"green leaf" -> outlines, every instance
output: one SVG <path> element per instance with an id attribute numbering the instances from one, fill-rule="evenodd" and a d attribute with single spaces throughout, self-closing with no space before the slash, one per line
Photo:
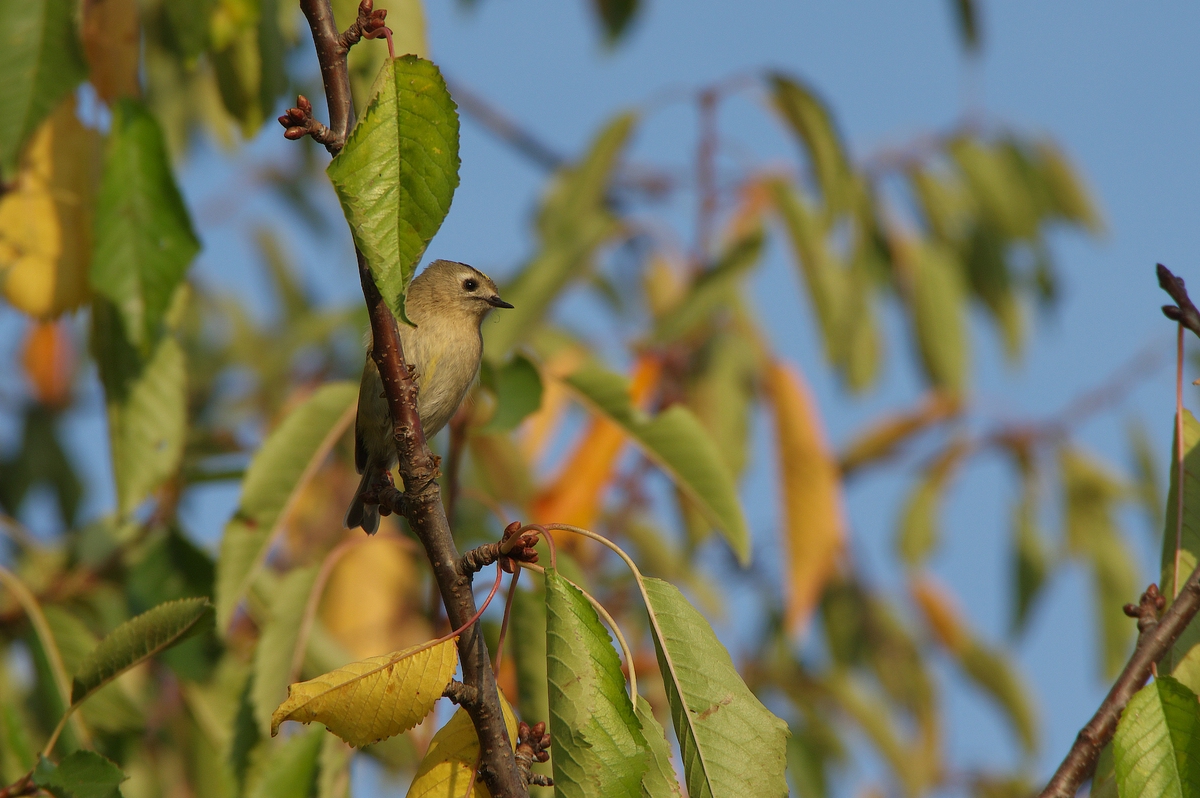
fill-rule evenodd
<path id="1" fill-rule="evenodd" d="M 19 0 L 0 4 L 0 97 L 0 107 L 5 108 L 6 120 L 0 131 L 0 174 L 8 180 L 14 176 L 18 158 L 25 143 L 39 125 L 68 93 L 87 76 L 87 71 L 77 33 L 75 21 L 76 3 L 71 0 Z"/>
<path id="2" fill-rule="evenodd" d="M 983 220 L 997 227 L 1005 237 L 1034 240 L 1038 231 L 1039 202 L 1034 190 L 1008 141 L 1001 141 L 995 144 L 964 136 L 951 141 L 947 148 L 948 154 L 965 179 L 967 187 L 982 213 Z"/>
<path id="3" fill-rule="evenodd" d="M 219 0 L 192 0 L 192 2 L 180 3 L 173 2 L 164 4 L 163 9 L 170 31 L 169 41 L 175 53 L 187 62 L 192 63 L 206 48 L 208 44 L 212 13 Z"/>
<path id="4" fill-rule="evenodd" d="M 786 181 L 778 180 L 770 184 L 774 203 L 794 252 L 823 340 L 826 357 L 832 364 L 842 363 L 844 343 L 841 332 L 843 298 L 848 288 L 845 277 L 827 243 L 825 225 L 801 194 Z"/>
<path id="5" fill-rule="evenodd" d="M 853 719 L 874 747 L 892 769 L 899 782 L 904 786 L 906 795 L 916 795 L 921 793 L 925 779 L 921 762 L 914 752 L 903 744 L 904 737 L 886 703 L 877 695 L 866 689 L 862 679 L 847 670 L 837 670 L 825 681 L 824 685 L 837 706 Z"/>
<path id="6" fill-rule="evenodd" d="M 1063 152 L 1052 142 L 1043 139 L 1033 145 L 1033 157 L 1048 195 L 1050 207 L 1060 218 L 1080 224 L 1091 233 L 1098 234 L 1104 232 L 1105 226 L 1102 218 L 1082 180 Z"/>
<path id="7" fill-rule="evenodd" d="M 594 364 L 586 364 L 564 378 L 564 383 L 594 411 L 617 424 L 639 444 L 648 457 L 661 466 L 702 512 L 708 521 L 721 531 L 742 564 L 748 563 L 750 554 L 750 538 L 737 493 L 735 481 L 716 446 L 691 411 L 680 405 L 673 405 L 651 419 L 631 404 L 627 380 Z"/>
<path id="8" fill-rule="evenodd" d="M 710 320 L 713 313 L 719 308 L 728 304 L 736 295 L 736 288 L 747 271 L 761 259 L 765 239 L 762 229 L 757 229 L 731 243 L 719 260 L 712 268 L 701 275 L 678 305 L 659 319 L 650 337 L 654 343 L 661 344 L 669 343 L 682 338 Z"/>
<path id="9" fill-rule="evenodd" d="M 350 765 L 353 758 L 354 750 L 333 734 L 322 735 L 323 741 L 319 758 L 319 771 L 316 798 L 350 798 Z"/>
<path id="10" fill-rule="evenodd" d="M 595 15 L 603 28 L 608 44 L 613 45 L 624 35 L 637 12 L 639 7 L 639 0 L 592 0 L 591 4 Z"/>
<path id="11" fill-rule="evenodd" d="M 831 211 L 839 211 L 847 206 L 851 189 L 851 169 L 841 139 L 826 105 L 811 88 L 792 78 L 781 73 L 774 73 L 769 76 L 773 103 L 804 147 L 826 208 Z"/>
<path id="12" fill-rule="evenodd" d="M 129 516 L 178 469 L 182 458 L 187 427 L 186 408 L 186 369 L 183 349 L 171 334 L 160 339 L 147 360 L 135 377 L 122 381 L 113 391 L 107 391 L 109 427 L 119 514 Z M 106 369 L 105 363 L 100 363 L 102 374 Z M 100 323 L 102 313 L 97 315 L 96 322 Z"/>
<path id="13" fill-rule="evenodd" d="M 76 705 L 100 688 L 130 668 L 180 641 L 196 624 L 211 606 L 206 598 L 194 598 L 165 603 L 122 624 L 105 636 L 80 665 L 73 680 L 71 698 L 72 704 Z"/>
<path id="14" fill-rule="evenodd" d="M 45 758 L 40 759 L 33 775 L 34 783 L 58 798 L 120 798 L 119 784 L 128 778 L 116 764 L 95 752 L 81 750 L 64 757 L 58 765 Z"/>
<path id="15" fill-rule="evenodd" d="M 1135 493 L 1144 510 L 1152 528 L 1162 527 L 1164 519 L 1163 506 L 1164 493 L 1162 483 L 1162 472 L 1145 426 L 1138 420 L 1131 419 L 1126 428 L 1129 443 L 1133 456 L 1133 469 L 1135 476 Z"/>
<path id="16" fill-rule="evenodd" d="M 1180 682 L 1168 676 L 1161 676 L 1137 692 L 1123 711 L 1113 741 L 1116 778 L 1119 794 L 1123 796 L 1157 796 L 1163 798 L 1193 798 L 1200 795 L 1200 714 L 1197 710 L 1197 695 Z"/>
<path id="17" fill-rule="evenodd" d="M 270 736 L 272 713 L 286 699 L 293 674 L 292 669 L 298 639 L 307 604 L 318 574 L 319 566 L 293 569 L 277 583 L 270 598 L 269 614 L 261 629 L 260 637 L 254 651 L 252 693 L 254 712 L 261 734 Z"/>
<path id="18" fill-rule="evenodd" d="M 365 257 L 383 298 L 397 318 L 408 321 L 404 311 L 405 295 L 422 254 L 446 216 L 459 181 L 458 122 L 456 107 L 435 64 L 408 54 L 386 64 L 376 83 L 376 93 L 327 171 L 340 200 L 355 241 Z"/>
<path id="19" fill-rule="evenodd" d="M 687 387 L 687 403 L 711 436 L 731 473 L 736 477 L 741 475 L 747 465 L 751 417 L 760 377 L 763 369 L 760 354 L 750 334 L 737 325 L 712 336 L 699 353 L 697 372 L 693 374 Z"/>
<path id="20" fill-rule="evenodd" d="M 970 54 L 976 54 L 981 46 L 981 39 L 978 8 L 974 0 L 951 0 L 952 8 L 956 21 L 961 42 L 965 50 Z"/>
<path id="21" fill-rule="evenodd" d="M 629 698 L 620 664 L 608 633 L 602 625 L 595 610 L 579 590 L 561 578 L 553 568 L 545 570 L 547 622 L 546 635 L 550 728 L 554 743 L 553 765 L 556 794 L 570 798 L 617 796 L 640 798 L 642 777 L 647 767 L 647 744 Z"/>
<path id="22" fill-rule="evenodd" d="M 318 725 L 287 738 L 281 745 L 271 745 L 264 761 L 259 766 L 259 771 L 247 798 L 310 798 L 316 787 L 318 772 L 318 763 L 326 733 L 323 727 Z"/>
<path id="23" fill-rule="evenodd" d="M 528 590 L 519 590 L 515 593 L 511 615 L 512 633 L 511 638 L 517 674 L 518 704 L 521 716 L 535 721 L 549 717 L 546 674 L 546 603 L 543 587 Z"/>
<path id="24" fill-rule="evenodd" d="M 693 798 L 738 798 L 749 795 L 765 797 L 788 795 L 785 774 L 787 725 L 767 710 L 740 678 L 729 655 L 703 616 L 671 584 L 648 577 L 644 581 L 654 643 L 684 766 L 687 794 Z"/>
<path id="25" fill-rule="evenodd" d="M 956 473 L 967 450 L 965 442 L 952 442 L 934 461 L 921 477 L 906 501 L 901 517 L 896 543 L 898 553 L 906 565 L 915 566 L 924 562 L 935 549 L 941 538 L 939 517 L 941 504 L 947 485 Z"/>
<path id="26" fill-rule="evenodd" d="M 587 276 L 596 250 L 622 228 L 606 205 L 605 200 L 613 171 L 637 120 L 634 114 L 622 114 L 609 123 L 594 140 L 587 154 L 577 163 L 560 170 L 545 197 L 537 219 L 540 251 L 500 293 L 515 306 L 484 326 L 485 357 L 494 364 L 503 362 L 515 345 L 539 326 L 552 303 L 569 284 Z"/>
<path id="27" fill-rule="evenodd" d="M 1140 591 L 1136 560 L 1122 536 L 1114 516 L 1117 504 L 1127 493 L 1126 486 L 1105 468 L 1081 452 L 1064 447 L 1060 454 L 1060 465 L 1065 496 L 1065 513 L 1067 551 L 1086 560 L 1092 566 L 1095 595 L 1094 604 L 1102 645 L 1102 659 L 1106 677 L 1113 677 L 1123 666 L 1136 631 L 1121 607 L 1136 599 Z"/>
<path id="28" fill-rule="evenodd" d="M 1036 752 L 1038 743 L 1037 736 L 1038 727 L 1036 714 L 1029 698 L 1030 693 L 1010 662 L 1003 654 L 972 639 L 963 651 L 956 653 L 963 670 L 974 682 L 994 699 L 1004 711 L 1027 754 Z"/>
<path id="29" fill-rule="evenodd" d="M 971 199 L 961 181 L 955 175 L 915 166 L 906 173 L 924 219 L 925 225 L 932 237 L 945 244 L 955 244 L 965 237 L 967 228 L 975 215 Z"/>
<path id="30" fill-rule="evenodd" d="M 34 747 L 27 728 L 27 723 L 12 702 L 0 703 L 0 777 L 6 785 L 16 782 L 35 765 Z"/>
<path id="31" fill-rule="evenodd" d="M 120 313 L 128 340 L 144 353 L 159 336 L 160 326 L 178 287 L 200 246 L 172 174 L 170 161 L 158 123 L 141 104 L 129 99 L 119 101 L 114 108 L 96 213 L 94 254 L 89 278 L 94 291 L 111 300 Z"/>
<path id="32" fill-rule="evenodd" d="M 650 752 L 647 771 L 642 779 L 642 798 L 680 798 L 680 792 L 677 776 L 670 760 L 671 752 L 670 745 L 665 736 L 665 731 L 655 718 L 648 702 L 640 699 L 635 710 Z"/>
<path id="33" fill-rule="evenodd" d="M 240 507 L 226 527 L 221 543 L 216 572 L 215 598 L 218 631 L 225 632 L 238 604 L 246 594 L 268 550 L 275 531 L 303 487 L 322 463 L 334 444 L 353 420 L 359 387 L 349 382 L 326 383 L 291 412 L 268 437 L 252 461 L 243 483 Z"/>
<path id="34" fill-rule="evenodd" d="M 535 364 L 525 356 L 518 354 L 507 364 L 497 369 L 486 363 L 483 370 L 490 378 L 484 377 L 485 384 L 490 384 L 496 399 L 496 409 L 490 420 L 478 430 L 478 434 L 498 434 L 511 431 L 530 414 L 538 410 L 541 405 L 543 388 L 540 374 Z"/>
<path id="35" fill-rule="evenodd" d="M 1163 535 L 1160 582 L 1163 595 L 1172 601 L 1176 593 L 1176 536 L 1179 531 L 1181 544 L 1178 564 L 1179 584 L 1183 582 L 1195 567 L 1200 554 L 1200 446 L 1200 424 L 1192 414 L 1185 409 L 1183 436 L 1184 467 L 1182 527 L 1178 527 L 1178 506 L 1179 490 L 1177 462 L 1179 448 L 1178 439 L 1173 435 L 1172 455 L 1169 465 L 1169 483 Z M 1160 664 L 1160 672 L 1168 673 L 1194 691 L 1200 690 L 1200 624 L 1191 622 Z"/>
<path id="36" fill-rule="evenodd" d="M 546 626 L 547 620 L 545 590 L 539 583 L 529 590 L 518 589 L 514 595 L 510 621 L 509 645 L 516 671 L 519 715 L 534 722 L 550 718 L 547 685 Z M 552 788 L 530 787 L 530 793 L 533 798 L 550 798 L 553 794 Z M 552 763 L 535 763 L 532 772 L 552 776 Z M 549 752 L 553 760 L 554 753 L 552 747 Z M 559 560 L 560 568 L 564 561 Z"/>
<path id="37" fill-rule="evenodd" d="M 80 711 L 88 727 L 112 733 L 140 730 L 144 725 L 142 713 L 118 684 L 110 683 L 94 693 Z M 45 616 L 59 649 L 65 670 L 69 673 L 76 672 L 89 653 L 94 650 L 99 640 L 84 623 L 61 607 L 52 605 L 44 609 Z"/>
<path id="38" fill-rule="evenodd" d="M 211 44 L 209 53 L 223 103 L 228 113 L 240 122 L 242 134 L 247 140 L 255 135 L 274 107 L 276 100 L 287 87 L 287 77 L 284 68 L 285 50 L 280 24 L 279 0 L 255 0 L 249 3 L 226 0 L 210 26 Z M 201 6 L 209 0 L 201 0 Z M 175 11 L 177 17 L 184 16 Z"/>
<path id="39" fill-rule="evenodd" d="M 1013 571 L 1016 600 L 1011 630 L 1017 632 L 1024 628 L 1035 600 L 1040 593 L 1052 564 L 1051 555 L 1038 525 L 1037 514 L 1037 496 L 1039 485 L 1036 475 L 1030 474 L 1025 477 L 1020 498 L 1013 510 L 1012 526 L 1013 534 Z"/>
<path id="40" fill-rule="evenodd" d="M 926 374 L 932 385 L 960 395 L 965 390 L 968 377 L 969 347 L 967 320 L 967 300 L 960 268 L 953 254 L 938 244 L 928 244 L 921 247 L 912 262 L 913 272 L 911 299 L 911 311 L 917 345 Z"/>

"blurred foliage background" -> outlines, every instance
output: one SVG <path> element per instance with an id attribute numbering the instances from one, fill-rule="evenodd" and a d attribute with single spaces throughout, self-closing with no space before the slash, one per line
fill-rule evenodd
<path id="1" fill-rule="evenodd" d="M 467 87 L 450 84 L 463 116 L 548 170 L 526 259 L 496 272 L 503 296 L 517 307 L 485 325 L 486 360 L 478 387 L 439 445 L 459 548 L 494 539 L 508 520 L 571 523 L 601 532 L 634 552 L 644 571 L 679 584 L 716 621 L 735 629 L 734 657 L 751 687 L 790 724 L 789 775 L 795 794 L 1022 795 L 1039 779 L 1040 709 L 1007 648 L 1020 638 L 1046 584 L 1066 564 L 1082 564 L 1092 579 L 1098 670 L 1110 678 L 1126 659 L 1136 629 L 1120 610 L 1142 590 L 1127 526 L 1162 527 L 1161 470 L 1140 426 L 1130 427 L 1131 469 L 1101 461 L 1072 438 L 1079 422 L 1111 409 L 1161 358 L 1152 351 L 1104 376 L 1067 409 L 984 428 L 971 391 L 980 324 L 1016 365 L 1038 341 L 1035 318 L 1053 316 L 1061 285 L 1051 235 L 1098 236 L 1105 226 L 1085 179 L 1053 137 L 978 114 L 885 150 L 852 155 L 840 131 L 837 102 L 798 74 L 762 69 L 670 97 L 696 108 L 696 147 L 687 170 L 627 158 L 629 141 L 657 105 L 614 111 L 583 152 L 566 158 Z M 0 290 L 21 321 L 5 368 L 0 487 L 3 563 L 37 596 L 68 672 L 105 631 L 165 599 L 211 595 L 227 551 L 198 541 L 181 518 L 215 486 L 240 486 L 252 455 L 286 415 L 331 380 L 358 379 L 366 317 L 359 303 L 334 304 L 317 295 L 285 228 L 264 225 L 253 234 L 260 258 L 229 268 L 266 271 L 273 307 L 264 315 L 243 297 L 186 275 L 202 244 L 176 183 L 199 148 L 232 158 L 300 92 L 324 113 L 309 33 L 295 4 L 282 0 L 32 0 L 0 6 L 0 102 L 12 119 L 0 132 Z M 283 741 L 262 734 L 287 680 L 423 641 L 446 630 L 423 557 L 393 521 L 371 540 L 340 527 L 355 482 L 345 407 L 332 400 L 306 451 L 314 468 L 263 511 L 243 505 L 229 527 L 255 520 L 271 530 L 238 604 L 209 631 L 121 679 L 81 715 L 96 748 L 126 768 L 125 796 L 346 795 L 351 751 L 308 730 Z M 677 473 L 663 472 L 655 451 L 576 403 L 560 378 L 588 362 L 627 374 L 633 403 L 650 415 L 680 404 L 694 412 L 735 480 L 765 461 L 782 498 L 777 512 L 750 512 L 754 548 L 744 569 L 733 556 L 747 541 L 714 523 Z M 942 543 L 941 509 L 962 471 L 992 457 L 1006 464 L 1013 499 L 1003 568 L 1012 587 L 1008 638 L 977 632 L 927 565 Z M 886 408 L 835 451 L 802 368 L 779 355 L 746 284 L 770 245 L 786 249 L 805 294 L 792 311 L 815 329 L 846 400 L 876 391 L 888 362 L 900 362 L 924 388 L 919 402 Z M 12 595 L 0 592 L 0 777 L 8 784 L 26 771 L 61 711 L 44 645 Z M 911 487 L 892 525 L 903 590 L 885 589 L 860 570 L 843 497 L 846 482 L 901 471 Z M 943 689 L 947 679 L 967 679 L 1003 719 L 1021 755 L 1003 772 L 949 759 Z M 266 160 L 247 184 L 287 204 L 292 224 L 331 238 L 343 223 L 326 200 L 325 152 L 305 138 L 283 169 Z M 619 620 L 647 674 L 655 658 L 624 567 L 607 553 L 564 536 L 559 556 Z M 499 683 L 524 718 L 546 717 L 537 601 L 519 589 Z M 748 99 L 795 144 L 790 160 L 766 165 L 727 148 L 728 103 Z M 354 755 L 393 774 L 401 791 L 434 730 L 432 723 Z M 397 53 L 428 51 L 421 0 L 387 0 Z M 619 50 L 641 4 L 600 0 L 588 5 L 604 46 Z M 89 441 L 87 464 L 63 445 L 73 417 L 105 407 L 109 442 Z M 946 3 L 966 59 L 984 45 L 975 2 Z M 381 40 L 351 50 L 356 99 L 361 104 L 386 53 Z M 594 299 L 585 318 L 561 319 L 559 300 L 582 293 Z M 340 28 L 353 19 L 354 3 L 334 0 Z M 754 446 L 753 428 L 766 420 L 770 446 Z M 309 778 L 277 782 L 300 762 Z M 104 513 L 80 512 L 91 492 Z M 650 684 L 646 696 L 660 713 L 665 702 Z M 85 743 L 68 729 L 62 752 Z"/>

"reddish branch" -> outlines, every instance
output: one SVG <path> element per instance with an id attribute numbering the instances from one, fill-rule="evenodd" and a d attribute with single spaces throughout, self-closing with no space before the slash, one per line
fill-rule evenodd
<path id="1" fill-rule="evenodd" d="M 33 781 L 33 775 L 31 771 L 14 783 L 0 789 L 0 798 L 17 798 L 20 796 L 29 796 L 35 794 L 39 789 Z"/>
<path id="2" fill-rule="evenodd" d="M 381 505 L 386 497 L 387 509 L 402 512 L 425 549 L 452 628 L 463 626 L 477 613 L 471 589 L 471 577 L 460 569 L 460 560 L 444 510 L 437 480 L 439 462 L 427 446 L 417 411 L 417 389 L 404 358 L 396 321 L 381 296 L 361 252 L 356 251 L 360 278 L 369 314 L 374 343 L 372 355 L 379 370 L 394 422 L 399 465 L 405 488 L 402 498 L 394 487 L 380 490 Z M 465 690 L 460 691 L 461 704 L 471 718 L 480 743 L 479 774 L 494 798 L 524 798 L 528 793 L 528 784 L 516 762 L 503 717 L 499 697 L 486 646 L 477 623 L 460 635 L 458 646 Z M 335 146 L 327 145 L 336 155 L 354 119 L 346 54 L 355 37 L 340 35 L 335 26 L 329 0 L 301 0 L 300 4 L 312 31 L 329 108 L 329 127 Z M 359 8 L 358 35 L 367 35 L 363 19 L 375 20 L 369 0 L 363 0 Z"/>
<path id="3" fill-rule="evenodd" d="M 1073 798 L 1082 783 L 1092 775 L 1102 749 L 1112 739 L 1124 708 L 1135 693 L 1146 683 L 1158 661 L 1168 652 L 1200 610 L 1200 565 L 1190 575 L 1165 613 L 1159 619 L 1158 614 L 1165 602 L 1154 584 L 1147 589 L 1138 605 L 1126 605 L 1125 612 L 1138 620 L 1139 636 L 1133 654 L 1094 716 L 1080 732 L 1073 746 L 1041 794 L 1039 798 Z M 1157 269 L 1160 285 L 1178 304 L 1162 308 L 1166 316 L 1200 335 L 1200 314 L 1188 296 L 1183 281 L 1160 264 Z"/>

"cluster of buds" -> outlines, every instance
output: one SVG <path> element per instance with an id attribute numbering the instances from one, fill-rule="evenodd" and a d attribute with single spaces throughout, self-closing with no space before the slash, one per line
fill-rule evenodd
<path id="1" fill-rule="evenodd" d="M 310 101 L 302 95 L 297 96 L 297 106 L 289 109 L 277 119 L 285 129 L 285 138 L 292 140 L 297 140 L 307 135 L 311 135 L 319 142 L 324 144 L 331 140 L 332 132 L 324 125 L 314 119 L 312 115 L 312 106 Z"/>
<path id="2" fill-rule="evenodd" d="M 372 39 L 379 38 L 387 35 L 386 17 L 388 9 L 373 9 L 373 0 L 362 0 L 360 3 L 356 22 L 363 38 Z"/>
<path id="3" fill-rule="evenodd" d="M 517 567 L 516 563 L 536 563 L 538 559 L 538 553 L 535 548 L 537 541 L 537 534 L 533 532 L 527 532 L 513 539 L 522 528 L 522 524 L 515 520 L 505 528 L 500 545 L 500 555 L 498 559 L 501 568 L 508 573 L 514 573 Z"/>

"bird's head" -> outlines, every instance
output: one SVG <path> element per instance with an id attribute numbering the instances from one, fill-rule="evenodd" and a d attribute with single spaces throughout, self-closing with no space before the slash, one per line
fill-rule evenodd
<path id="1" fill-rule="evenodd" d="M 406 306 L 413 321 L 420 325 L 423 317 L 427 317 L 431 312 L 439 318 L 470 318 L 479 322 L 494 308 L 513 308 L 500 297 L 494 282 L 485 274 L 466 264 L 444 260 L 436 260 L 414 279 L 410 287 Z"/>

